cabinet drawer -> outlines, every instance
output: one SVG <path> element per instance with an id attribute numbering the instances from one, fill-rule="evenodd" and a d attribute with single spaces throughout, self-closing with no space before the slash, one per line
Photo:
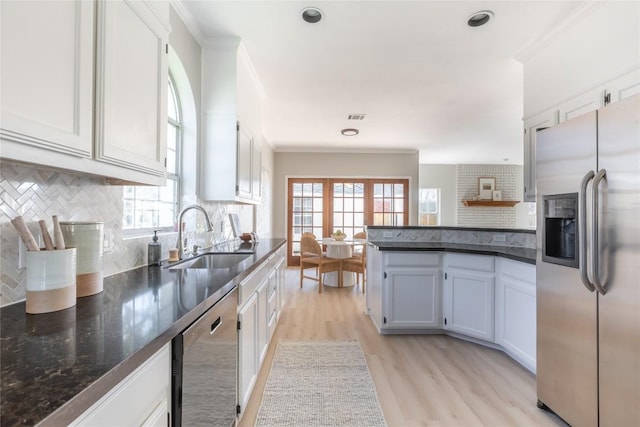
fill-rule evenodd
<path id="1" fill-rule="evenodd" d="M 266 278 L 269 271 L 268 262 L 264 262 L 255 270 L 244 280 L 240 284 L 238 288 L 238 306 L 240 307 L 254 294 L 258 287 L 263 281 Z"/>
<path id="2" fill-rule="evenodd" d="M 502 258 L 497 259 L 497 269 L 499 274 L 505 276 L 509 276 L 528 283 L 534 286 L 536 285 L 536 270 L 534 265 Z"/>
<path id="3" fill-rule="evenodd" d="M 439 267 L 440 265 L 441 254 L 437 252 L 409 252 L 400 251 L 396 252 L 386 252 L 386 266 L 434 266 Z"/>
<path id="4" fill-rule="evenodd" d="M 268 298 L 267 307 L 267 319 L 270 319 L 273 314 L 277 311 L 277 292 L 273 291 L 269 296 Z"/>
<path id="5" fill-rule="evenodd" d="M 473 270 L 489 272 L 494 272 L 494 257 L 490 256 L 477 255 L 453 254 L 448 253 L 446 256 L 446 268 L 459 268 L 469 270 Z"/>
<path id="6" fill-rule="evenodd" d="M 269 275 L 269 279 L 268 290 L 267 294 L 270 295 L 275 291 L 277 286 L 276 271 L 274 270 L 273 269 Z"/>
<path id="7" fill-rule="evenodd" d="M 273 312 L 270 317 L 268 323 L 267 328 L 269 341 L 270 341 L 277 324 L 277 312 Z"/>

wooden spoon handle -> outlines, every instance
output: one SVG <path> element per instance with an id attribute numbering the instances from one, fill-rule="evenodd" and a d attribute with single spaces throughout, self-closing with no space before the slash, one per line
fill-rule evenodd
<path id="1" fill-rule="evenodd" d="M 53 250 L 55 249 L 53 244 L 52 239 L 48 231 L 46 223 L 44 220 L 39 220 L 39 223 L 46 251 L 47 250 Z"/>
<path id="2" fill-rule="evenodd" d="M 65 244 L 64 238 L 62 232 L 58 219 L 57 215 L 52 215 L 54 230 L 54 236 L 55 246 L 56 250 L 62 250 L 66 249 Z"/>
<path id="3" fill-rule="evenodd" d="M 11 221 L 29 251 L 39 251 L 38 245 L 32 234 L 27 227 L 26 224 L 21 216 L 18 216 Z"/>

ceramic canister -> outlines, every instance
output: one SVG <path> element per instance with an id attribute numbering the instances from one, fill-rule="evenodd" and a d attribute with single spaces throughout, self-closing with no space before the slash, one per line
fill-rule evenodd
<path id="1" fill-rule="evenodd" d="M 66 246 L 77 248 L 76 284 L 77 288 L 77 297 L 81 297 L 93 295 L 103 291 L 103 254 L 104 232 L 104 223 L 100 222 L 61 222 L 60 223 Z"/>
<path id="2" fill-rule="evenodd" d="M 66 309 L 75 305 L 76 301 L 76 247 L 61 250 L 26 251 L 26 312 L 32 314 L 47 313 Z"/>

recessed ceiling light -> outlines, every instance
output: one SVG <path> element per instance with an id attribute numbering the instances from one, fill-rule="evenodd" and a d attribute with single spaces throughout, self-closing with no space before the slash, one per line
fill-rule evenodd
<path id="1" fill-rule="evenodd" d="M 301 15 L 303 20 L 308 23 L 315 23 L 319 22 L 322 18 L 322 13 L 320 9 L 313 7 L 309 7 L 302 10 L 302 14 Z"/>
<path id="2" fill-rule="evenodd" d="M 479 11 L 471 15 L 468 19 L 467 24 L 472 27 L 476 27 L 484 25 L 492 19 L 494 15 L 492 11 L 485 10 L 483 11 Z"/>
<path id="3" fill-rule="evenodd" d="M 359 134 L 359 130 L 354 128 L 348 128 L 341 130 L 341 134 L 345 136 L 355 136 Z"/>

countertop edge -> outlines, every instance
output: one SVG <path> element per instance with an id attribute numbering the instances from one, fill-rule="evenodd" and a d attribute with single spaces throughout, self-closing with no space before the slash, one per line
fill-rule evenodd
<path id="1" fill-rule="evenodd" d="M 381 251 L 412 252 L 430 251 L 435 252 L 441 251 L 446 252 L 466 253 L 473 254 L 497 256 L 522 262 L 536 266 L 536 259 L 526 256 L 506 252 L 510 247 L 503 246 L 492 248 L 492 246 L 467 244 L 463 247 L 451 243 L 433 242 L 425 243 L 423 247 L 413 243 L 412 246 L 401 245 L 405 242 L 368 242 L 368 244 Z M 512 249 L 527 250 L 535 252 L 535 249 L 513 247 Z M 472 246 L 478 246 L 475 248 Z"/>
<path id="2" fill-rule="evenodd" d="M 62 425 L 68 425 L 80 416 L 93 405 L 164 346 L 169 343 L 173 338 L 196 320 L 217 302 L 223 296 L 238 286 L 242 280 L 247 277 L 286 243 L 285 238 L 245 270 L 236 276 L 221 288 L 219 292 L 210 296 L 207 300 L 196 307 L 148 344 L 125 359 L 76 395 L 43 419 L 36 423 L 37 426 L 49 426 L 56 427 Z"/>
<path id="3" fill-rule="evenodd" d="M 490 232 L 509 233 L 509 232 L 513 233 L 536 234 L 536 229 L 520 228 L 494 228 L 472 227 L 448 226 L 417 226 L 413 225 L 405 226 L 389 226 L 372 225 L 365 227 L 368 229 L 386 229 L 409 230 L 448 230 L 467 231 Z"/>

